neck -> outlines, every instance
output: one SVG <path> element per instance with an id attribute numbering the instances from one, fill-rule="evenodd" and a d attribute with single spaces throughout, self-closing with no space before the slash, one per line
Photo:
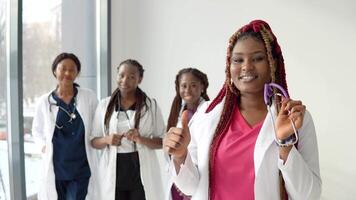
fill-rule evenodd
<path id="1" fill-rule="evenodd" d="M 136 91 L 128 93 L 122 93 L 120 94 L 121 98 L 121 101 L 128 101 L 135 100 L 136 98 Z"/>
<path id="2" fill-rule="evenodd" d="M 187 109 L 193 111 L 194 113 L 197 109 L 199 105 L 200 101 L 200 98 L 197 102 L 189 104 L 186 105 Z"/>
<path id="3" fill-rule="evenodd" d="M 60 96 L 73 96 L 74 94 L 74 86 L 72 85 L 58 85 L 57 89 L 56 90 L 57 95 Z"/>
<path id="4" fill-rule="evenodd" d="M 241 93 L 239 106 L 241 110 L 246 111 L 255 110 L 266 111 L 267 109 L 264 101 L 264 97 L 263 95 L 247 94 L 242 94 Z"/>

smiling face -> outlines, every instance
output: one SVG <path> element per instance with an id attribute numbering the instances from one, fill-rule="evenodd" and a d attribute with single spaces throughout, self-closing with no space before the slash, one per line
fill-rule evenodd
<path id="1" fill-rule="evenodd" d="M 238 40 L 234 47 L 232 51 L 231 58 L 230 71 L 232 80 L 235 87 L 239 90 L 241 95 L 249 93 L 250 94 L 259 93 L 263 96 L 264 84 L 271 81 L 270 74 L 270 69 L 265 47 L 263 43 L 257 39 L 252 37 L 246 37 Z"/>
<path id="2" fill-rule="evenodd" d="M 78 68 L 73 60 L 68 58 L 69 59 L 64 59 L 60 62 L 57 65 L 55 69 L 54 74 L 57 80 L 59 85 L 68 86 L 72 86 L 75 80 L 79 73 Z"/>
<path id="3" fill-rule="evenodd" d="M 200 97 L 204 89 L 202 84 L 200 80 L 191 73 L 185 73 L 181 75 L 179 82 L 179 93 L 181 98 L 189 105 L 195 105 L 199 104 Z"/>
<path id="4" fill-rule="evenodd" d="M 117 83 L 120 90 L 122 94 L 124 94 L 135 93 L 138 86 L 141 82 L 142 78 L 140 75 L 138 70 L 137 67 L 127 64 L 122 64 L 119 68 L 117 75 Z"/>

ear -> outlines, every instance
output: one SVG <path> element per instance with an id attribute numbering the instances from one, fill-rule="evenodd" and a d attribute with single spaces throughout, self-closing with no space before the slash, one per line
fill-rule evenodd
<path id="1" fill-rule="evenodd" d="M 140 85 L 143 79 L 143 77 L 140 77 L 139 80 L 138 84 L 139 83 Z"/>

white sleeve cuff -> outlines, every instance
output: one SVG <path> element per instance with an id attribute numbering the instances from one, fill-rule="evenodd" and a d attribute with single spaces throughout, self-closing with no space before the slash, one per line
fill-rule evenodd
<path id="1" fill-rule="evenodd" d="M 173 181 L 178 188 L 186 195 L 190 195 L 189 196 L 193 195 L 197 187 L 199 180 L 199 175 L 198 175 L 196 167 L 192 160 L 190 154 L 189 156 L 189 152 L 185 160 L 184 164 L 182 164 L 179 172 L 177 175 L 175 168 L 173 171 Z M 171 163 L 172 162 L 174 168 L 174 164 L 172 159 Z"/>

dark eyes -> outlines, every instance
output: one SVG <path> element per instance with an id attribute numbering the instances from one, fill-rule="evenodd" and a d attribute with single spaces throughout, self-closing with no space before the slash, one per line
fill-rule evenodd
<path id="1" fill-rule="evenodd" d="M 187 84 L 183 84 L 179 86 L 184 89 L 189 87 L 188 86 Z M 193 88 L 197 87 L 197 84 L 192 84 L 189 86 Z"/>
<path id="2" fill-rule="evenodd" d="M 247 58 L 232 57 L 231 60 L 231 64 L 241 64 L 246 61 Z M 256 63 L 257 62 L 263 61 L 265 60 L 265 56 L 261 55 L 260 56 L 256 56 L 252 58 L 252 62 Z"/>
<path id="3" fill-rule="evenodd" d="M 243 59 L 241 58 L 232 58 L 231 61 L 231 63 L 236 64 L 243 63 Z"/>
<path id="4" fill-rule="evenodd" d="M 119 74 L 120 75 L 118 75 L 120 79 L 121 77 L 121 79 L 125 77 L 125 75 Z M 128 76 L 129 79 L 135 79 L 135 76 L 131 75 L 132 76 Z"/>

